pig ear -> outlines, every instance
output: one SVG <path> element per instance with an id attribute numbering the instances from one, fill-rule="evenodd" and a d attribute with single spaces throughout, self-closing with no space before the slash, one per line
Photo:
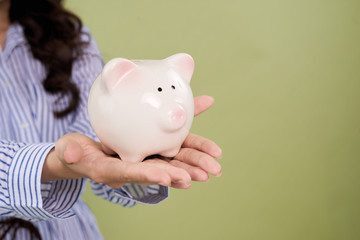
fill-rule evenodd
<path id="1" fill-rule="evenodd" d="M 179 53 L 166 58 L 165 60 L 170 63 L 171 66 L 174 67 L 176 72 L 182 76 L 185 81 L 190 82 L 192 76 L 194 71 L 194 61 L 192 57 L 188 54 L 184 53 Z"/>
<path id="2" fill-rule="evenodd" d="M 110 60 L 104 67 L 104 68 L 102 72 L 102 79 L 105 86 L 108 91 L 112 89 L 120 82 L 131 72 L 136 68 L 136 64 L 135 64 L 129 60 L 122 58 L 117 58 Z"/>

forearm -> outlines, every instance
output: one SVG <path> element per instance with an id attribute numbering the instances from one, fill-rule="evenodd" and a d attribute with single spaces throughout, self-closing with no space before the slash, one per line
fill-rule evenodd
<path id="1" fill-rule="evenodd" d="M 28 144 L 5 141 L 0 141 L 0 164 L 1 168 L 0 175 L 1 179 L 0 186 L 4 191 L 0 195 L 0 214 L 4 216 L 13 216 L 32 221 L 67 217 L 71 214 L 68 210 L 73 206 L 82 190 L 83 186 L 83 179 L 70 180 L 66 180 L 43 184 L 42 185 L 40 180 L 43 167 L 46 158 L 53 148 L 53 144 L 49 143 Z M 61 200 L 60 204 L 56 204 L 57 208 L 54 208 L 54 202 L 57 202 Z M 69 191 L 73 194 L 68 196 Z M 68 181 L 71 181 L 70 185 Z"/>

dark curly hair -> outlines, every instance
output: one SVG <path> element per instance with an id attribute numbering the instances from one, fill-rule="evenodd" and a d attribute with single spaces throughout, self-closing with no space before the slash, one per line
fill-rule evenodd
<path id="1" fill-rule="evenodd" d="M 62 5 L 62 0 L 11 0 L 10 13 L 10 21 L 18 23 L 24 27 L 24 34 L 29 44 L 34 57 L 43 63 L 47 71 L 47 76 L 43 83 L 44 89 L 51 94 L 59 94 L 59 99 L 67 96 L 71 98 L 68 106 L 60 111 L 54 112 L 55 117 L 62 118 L 77 108 L 79 101 L 79 91 L 77 87 L 71 80 L 72 65 L 75 59 L 81 55 L 82 46 L 88 43 L 80 40 L 80 36 L 82 33 L 82 22 L 76 15 L 65 9 Z"/>
<path id="2" fill-rule="evenodd" d="M 71 75 L 73 62 L 82 54 L 83 46 L 89 43 L 81 41 L 80 35 L 82 34 L 82 22 L 76 15 L 65 9 L 62 5 L 62 0 L 11 0 L 9 16 L 11 23 L 18 23 L 23 27 L 25 36 L 34 57 L 42 62 L 46 69 L 47 75 L 43 82 L 43 86 L 46 91 L 52 94 L 59 94 L 58 100 L 64 97 L 70 97 L 69 105 L 64 110 L 53 112 L 57 118 L 61 118 L 67 115 L 76 109 L 79 103 L 79 90 L 75 84 L 71 81 Z M 12 239 L 16 239 L 16 234 L 19 229 L 23 228 L 28 230 L 31 238 L 41 239 L 41 236 L 37 228 L 30 222 L 12 217 L 4 220 L 0 221 L 0 240 L 5 239 L 7 234 L 11 234 Z"/>
<path id="3" fill-rule="evenodd" d="M 10 219 L 0 221 L 0 239 L 3 240 L 8 235 L 6 234 L 11 234 L 11 239 L 14 240 L 16 239 L 16 235 L 18 230 L 22 228 L 28 230 L 30 238 L 32 240 L 34 239 L 34 237 L 40 240 L 42 239 L 40 234 L 37 228 L 30 222 L 21 219 L 13 218 L 8 218 Z"/>

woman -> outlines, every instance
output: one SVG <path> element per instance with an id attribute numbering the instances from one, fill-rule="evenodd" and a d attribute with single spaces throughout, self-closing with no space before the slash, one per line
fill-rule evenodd
<path id="1" fill-rule="evenodd" d="M 101 239 L 94 217 L 79 197 L 83 189 L 85 179 L 90 179 L 94 193 L 110 201 L 128 207 L 141 203 L 155 204 L 167 198 L 168 186 L 189 189 L 191 181 L 208 181 L 208 174 L 221 175 L 221 167 L 213 157 L 217 158 L 221 157 L 221 150 L 215 143 L 190 133 L 178 155 L 169 162 L 158 159 L 152 159 L 139 163 L 128 163 L 105 154 L 92 129 L 88 120 L 86 106 L 88 92 L 92 82 L 101 70 L 103 65 L 100 53 L 94 41 L 76 16 L 64 9 L 61 4 L 61 0 L 0 0 L 0 44 L 2 50 L 0 56 L 0 204 L 0 239 L 30 239 L 34 237 L 45 239 Z M 213 101 L 211 97 L 203 96 L 195 98 L 195 112 L 198 114 L 210 107 Z"/>

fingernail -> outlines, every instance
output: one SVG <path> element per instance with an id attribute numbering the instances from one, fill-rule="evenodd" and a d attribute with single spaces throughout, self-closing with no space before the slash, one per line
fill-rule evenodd
<path id="1" fill-rule="evenodd" d="M 203 178 L 202 182 L 203 181 L 204 182 L 208 182 L 209 180 L 209 176 L 206 174 Z"/>
<path id="2" fill-rule="evenodd" d="M 223 149 L 219 148 L 218 155 L 218 159 L 222 159 L 222 150 Z"/>
<path id="3" fill-rule="evenodd" d="M 217 159 L 221 159 L 222 157 L 222 149 L 218 147 L 217 148 L 213 148 L 212 151 L 211 155 Z"/>

